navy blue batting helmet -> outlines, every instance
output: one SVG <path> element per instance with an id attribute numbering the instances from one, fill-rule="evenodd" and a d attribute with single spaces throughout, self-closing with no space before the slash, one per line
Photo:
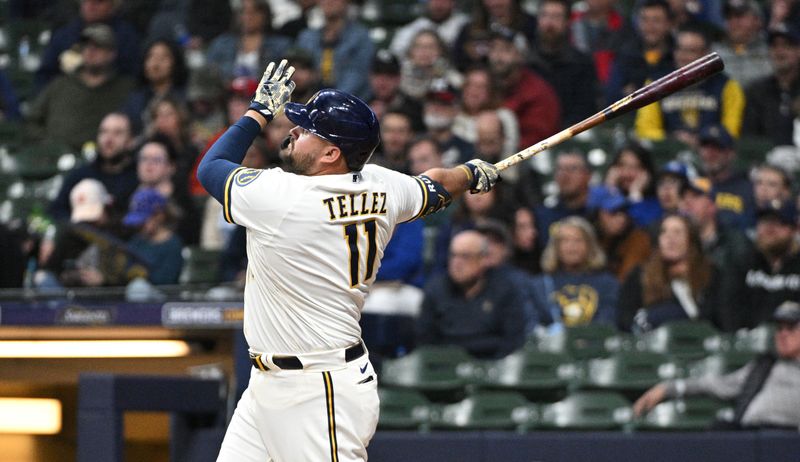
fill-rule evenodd
<path id="1" fill-rule="evenodd" d="M 297 103 L 286 103 L 285 114 L 290 121 L 338 147 L 342 152 L 351 171 L 360 171 L 380 142 L 380 129 L 377 117 L 365 102 L 347 93 L 333 89 L 323 89 L 316 93 L 305 105 Z"/>

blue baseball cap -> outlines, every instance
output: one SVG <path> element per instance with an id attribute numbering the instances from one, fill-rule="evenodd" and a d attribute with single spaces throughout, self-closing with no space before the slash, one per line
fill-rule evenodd
<path id="1" fill-rule="evenodd" d="M 709 125 L 702 128 L 699 134 L 699 141 L 701 145 L 706 144 L 713 144 L 720 147 L 728 149 L 732 148 L 734 144 L 734 141 L 727 129 L 721 125 L 713 124 L 714 125 Z"/>
<path id="2" fill-rule="evenodd" d="M 676 160 L 674 160 L 667 163 L 661 168 L 659 172 L 659 176 L 664 175 L 673 175 L 679 177 L 684 180 L 688 178 L 688 168 L 686 164 Z"/>
<path id="3" fill-rule="evenodd" d="M 624 196 L 615 190 L 605 186 L 599 186 L 591 188 L 588 204 L 589 208 L 603 210 L 609 212 L 615 212 L 626 209 L 630 204 Z"/>
<path id="4" fill-rule="evenodd" d="M 782 223 L 787 225 L 794 226 L 797 224 L 798 212 L 792 200 L 782 202 L 778 199 L 771 201 L 764 206 L 758 209 L 756 215 L 758 220 L 759 220 L 765 217 L 777 218 Z"/>
<path id="5" fill-rule="evenodd" d="M 136 227 L 143 225 L 149 218 L 166 207 L 167 202 L 166 198 L 157 191 L 151 188 L 141 189 L 134 193 L 131 199 L 128 212 L 123 219 L 123 224 L 127 226 Z"/>

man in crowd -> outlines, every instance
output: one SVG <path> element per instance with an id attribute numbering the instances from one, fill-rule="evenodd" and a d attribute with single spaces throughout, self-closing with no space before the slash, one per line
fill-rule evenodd
<path id="1" fill-rule="evenodd" d="M 590 211 L 588 207 L 589 185 L 591 178 L 591 171 L 585 155 L 579 151 L 573 150 L 560 152 L 556 160 L 555 175 L 555 180 L 558 187 L 558 194 L 553 202 L 546 200 L 544 204 L 539 206 L 535 210 L 536 222 L 538 234 L 542 247 L 546 244 L 549 238 L 549 229 L 552 224 L 567 216 L 578 215 L 588 219 Z"/>
<path id="2" fill-rule="evenodd" d="M 417 325 L 417 344 L 457 345 L 464 348 L 472 355 L 478 358 L 501 358 L 522 346 L 524 341 L 525 317 L 523 295 L 515 285 L 510 284 L 498 273 L 489 268 L 487 239 L 475 230 L 459 232 L 451 241 L 447 273 L 436 276 L 426 287 L 421 313 Z"/>
<path id="3" fill-rule="evenodd" d="M 634 415 L 641 416 L 664 400 L 701 394 L 705 394 L 726 400 L 735 400 L 733 420 L 723 425 L 727 428 L 785 427 L 796 431 L 800 423 L 800 373 L 800 305 L 792 301 L 783 302 L 771 318 L 776 324 L 774 343 L 776 355 L 764 354 L 738 370 L 726 375 L 706 375 L 696 378 L 678 379 L 660 383 L 649 390 L 634 404 Z"/>

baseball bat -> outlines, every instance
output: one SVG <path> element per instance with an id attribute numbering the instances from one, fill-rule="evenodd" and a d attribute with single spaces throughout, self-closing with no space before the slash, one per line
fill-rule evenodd
<path id="1" fill-rule="evenodd" d="M 582 132 L 633 110 L 643 107 L 707 78 L 723 70 L 725 65 L 717 53 L 713 52 L 698 59 L 637 90 L 612 104 L 603 110 L 529 147 L 498 162 L 494 165 L 501 171 L 569 139 Z"/>

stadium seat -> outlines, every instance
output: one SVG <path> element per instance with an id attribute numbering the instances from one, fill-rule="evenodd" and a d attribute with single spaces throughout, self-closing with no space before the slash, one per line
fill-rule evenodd
<path id="1" fill-rule="evenodd" d="M 642 336 L 643 346 L 646 351 L 671 355 L 686 360 L 697 359 L 715 351 L 723 349 L 720 333 L 710 324 L 704 321 L 677 321 L 662 325 L 652 331 L 648 332 Z"/>
<path id="2" fill-rule="evenodd" d="M 729 406 L 725 402 L 714 399 L 702 397 L 692 397 L 684 399 L 665 401 L 652 408 L 648 413 L 635 423 L 635 429 L 640 430 L 663 431 L 696 431 L 708 429 L 714 422 L 719 411 Z"/>
<path id="3" fill-rule="evenodd" d="M 490 389 L 511 390 L 522 393 L 526 398 L 532 401 L 555 401 L 564 397 L 568 386 L 570 382 L 576 374 L 576 366 L 568 355 L 561 353 L 544 352 L 528 350 L 520 350 L 502 359 L 485 363 L 485 373 L 480 385 L 484 388 Z"/>
<path id="4" fill-rule="evenodd" d="M 474 361 L 463 349 L 453 346 L 420 346 L 406 356 L 395 359 L 386 359 L 383 364 L 381 373 L 382 385 L 389 387 L 407 388 L 420 391 L 433 401 L 454 402 L 463 398 L 466 392 L 465 388 L 474 369 Z"/>
<path id="5" fill-rule="evenodd" d="M 404 430 L 411 430 L 420 429 L 427 426 L 430 419 L 431 407 L 431 403 L 420 393 L 416 391 L 408 389 L 395 389 L 379 388 L 380 406 L 380 416 L 378 425 L 381 429 Z"/>
<path id="6" fill-rule="evenodd" d="M 582 326 L 566 327 L 560 333 L 544 335 L 536 339 L 536 349 L 542 351 L 566 354 L 577 360 L 607 356 L 610 352 L 606 344 L 619 334 L 612 325 L 600 324 L 590 324 Z"/>
<path id="7" fill-rule="evenodd" d="M 736 141 L 735 147 L 737 154 L 736 162 L 740 168 L 747 169 L 751 168 L 761 163 L 765 162 L 767 153 L 775 147 L 775 143 L 769 139 L 761 137 L 743 136 Z"/>
<path id="8" fill-rule="evenodd" d="M 443 406 L 441 414 L 436 416 L 430 427 L 435 429 L 486 430 L 510 430 L 526 423 L 530 418 L 534 409 L 521 394 L 508 391 L 482 391 L 471 395 L 460 402 Z"/>
<path id="9" fill-rule="evenodd" d="M 710 355 L 690 365 L 687 372 L 690 377 L 697 377 L 708 374 L 721 375 L 732 372 L 742 367 L 756 357 L 756 353 L 745 351 L 733 351 L 721 352 Z"/>
<path id="10" fill-rule="evenodd" d="M 28 197 L 20 197 L 18 198 L 6 198 L 0 205 L 0 223 L 4 223 L 15 229 L 19 229 L 27 227 L 28 218 L 32 215 L 43 215 L 44 213 L 42 201 L 36 198 Z"/>
<path id="11" fill-rule="evenodd" d="M 50 178 L 60 172 L 67 171 L 73 168 L 77 163 L 75 154 L 71 153 L 69 148 L 57 143 L 43 143 L 39 144 L 26 145 L 9 157 L 11 161 L 7 171 L 26 179 L 33 179 L 38 180 Z"/>
<path id="12" fill-rule="evenodd" d="M 632 414 L 630 402 L 618 393 L 607 391 L 583 391 L 572 393 L 563 400 L 542 406 L 536 429 L 604 430 L 620 430 L 630 422 Z"/>
<path id="13" fill-rule="evenodd" d="M 677 377 L 680 371 L 676 362 L 665 355 L 649 352 L 619 352 L 608 358 L 598 358 L 589 360 L 584 376 L 579 381 L 579 388 L 613 390 L 624 394 L 630 399 L 635 399 L 643 392 L 660 381 Z"/>
<path id="14" fill-rule="evenodd" d="M 184 264 L 179 280 L 181 284 L 213 284 L 218 282 L 218 270 L 221 251 L 217 250 L 209 250 L 198 247 L 185 247 L 182 252 Z"/>
<path id="15" fill-rule="evenodd" d="M 735 337 L 733 347 L 734 350 L 755 353 L 761 353 L 774 352 L 774 326 L 770 324 L 763 324 L 751 329 L 738 332 Z"/>

